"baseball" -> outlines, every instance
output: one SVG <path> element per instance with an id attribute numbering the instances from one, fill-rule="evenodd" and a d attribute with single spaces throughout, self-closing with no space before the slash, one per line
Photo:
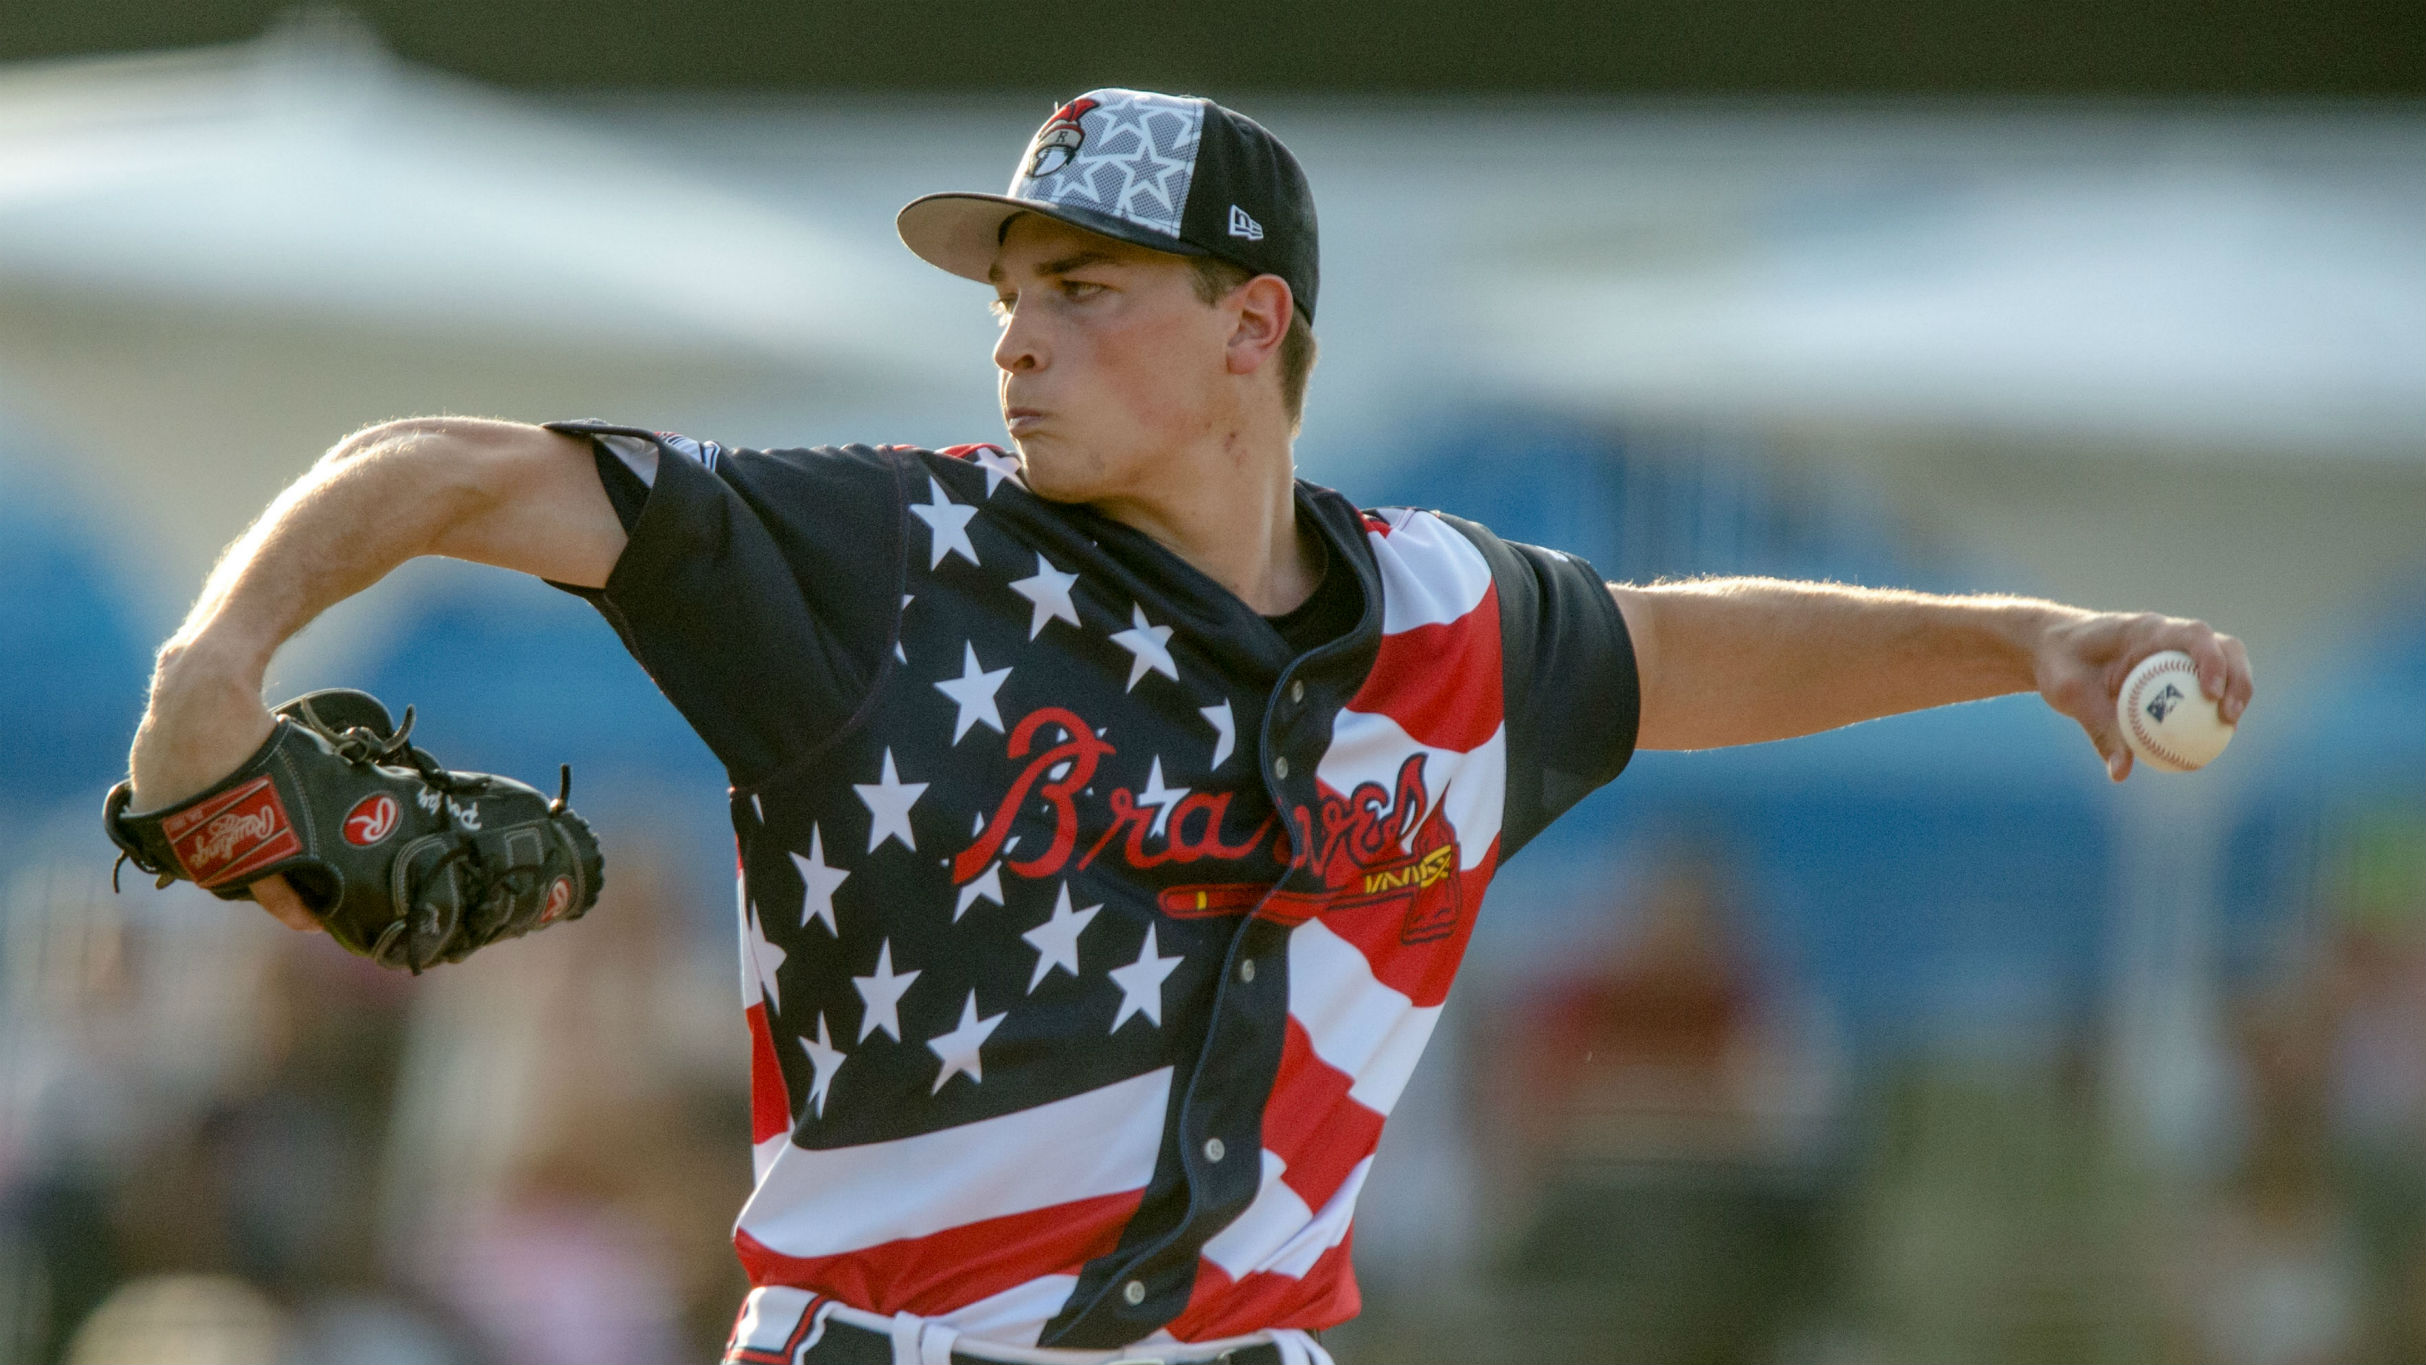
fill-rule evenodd
<path id="1" fill-rule="evenodd" d="M 2171 650 L 2152 654 L 2138 664 L 2125 679 L 2117 699 L 2117 720 L 2137 761 L 2166 772 L 2191 772 L 2213 761 L 2230 742 L 2235 728 L 2221 719 L 2216 701 L 2203 695 L 2194 660 L 2186 652 Z"/>

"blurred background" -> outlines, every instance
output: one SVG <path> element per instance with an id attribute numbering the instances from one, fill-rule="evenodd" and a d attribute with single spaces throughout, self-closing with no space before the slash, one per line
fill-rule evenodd
<path id="1" fill-rule="evenodd" d="M 2250 642 L 2261 687 L 2243 736 L 2206 774 L 2108 784 L 2080 736 L 2032 697 L 1977 704 L 1761 749 L 1644 757 L 1510 866 L 1361 1204 L 1363 1317 L 1329 1337 L 1344 1361 L 2415 1363 L 2426 1355 L 2426 18 L 2411 0 L 1868 0 L 1474 6 L 1438 0 L 1151 7 L 632 0 L 615 6 L 15 0 L 0 8 L 0 1304 L 0 1360 L 510 1365 L 713 1358 L 744 1286 L 725 1239 L 748 1182 L 746 1081 L 720 772 L 587 607 L 536 584 L 455 564 L 415 564 L 308 631 L 280 660 L 273 695 L 343 681 L 415 705 L 448 760 L 534 779 L 566 757 L 619 870 L 587 924 L 402 981 L 183 886 L 114 896 L 94 816 L 139 714 L 148 656 L 248 517 L 340 435 L 399 414 L 597 415 L 742 444 L 996 440 L 983 291 L 919 265 L 892 238 L 891 213 L 916 192 L 997 185 L 1054 101 L 1100 83 L 1204 90 L 1266 121 L 1307 164 L 1326 228 L 1323 350 L 1299 455 L 1305 472 L 1366 502 L 1439 505 L 1588 558 L 1612 578 L 1756 572 L 1948 590 L 2005 590 L 2206 617 Z"/>

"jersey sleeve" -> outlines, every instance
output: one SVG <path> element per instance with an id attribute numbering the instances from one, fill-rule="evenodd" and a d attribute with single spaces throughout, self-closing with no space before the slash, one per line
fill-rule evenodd
<path id="1" fill-rule="evenodd" d="M 903 485 L 894 456 L 865 446 L 756 452 L 595 421 L 548 423 L 549 430 L 590 437 L 603 486 L 630 538 L 603 588 L 581 592 L 616 629 L 624 644 L 741 786 L 809 756 L 847 725 L 872 692 L 891 653 L 903 576 Z"/>
<path id="2" fill-rule="evenodd" d="M 1476 543 L 1491 567 L 1501 615 L 1508 765 L 1500 860 L 1503 864 L 1561 814 L 1624 770 L 1634 751 L 1640 711 L 1639 677 L 1630 637 L 1617 604 L 1599 573 L 1580 557 L 1500 538 L 1473 522 L 1444 517 Z"/>

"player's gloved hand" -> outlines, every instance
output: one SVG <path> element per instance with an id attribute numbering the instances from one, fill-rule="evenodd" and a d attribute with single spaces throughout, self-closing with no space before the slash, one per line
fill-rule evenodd
<path id="1" fill-rule="evenodd" d="M 119 783 L 105 802 L 104 827 L 127 861 L 167 882 L 187 878 L 225 899 L 251 899 L 249 887 L 267 877 L 282 876 L 329 934 L 350 951 L 416 973 L 441 961 L 459 961 L 481 946 L 583 914 L 597 900 L 603 863 L 588 825 L 565 805 L 570 769 L 555 800 L 510 778 L 448 771 L 408 741 L 412 713 L 397 727 L 379 701 L 357 690 L 333 689 L 299 697 L 278 707 L 275 728 L 250 758 L 212 787 L 162 810 L 130 813 L 131 784 Z"/>
<path id="2" fill-rule="evenodd" d="M 2131 773 L 2135 758 L 2118 725 L 2116 699 L 2127 675 L 2142 660 L 2161 650 L 2182 650 L 2196 662 L 2202 694 L 2216 703 L 2218 714 L 2226 725 L 2236 725 L 2254 693 L 2248 653 L 2239 638 L 2216 631 L 2205 622 L 2156 614 L 2081 612 L 2050 624 L 2039 639 L 2033 663 L 2039 692 L 2053 708 L 2079 722 L 2104 760 L 2111 780 L 2121 781 Z"/>

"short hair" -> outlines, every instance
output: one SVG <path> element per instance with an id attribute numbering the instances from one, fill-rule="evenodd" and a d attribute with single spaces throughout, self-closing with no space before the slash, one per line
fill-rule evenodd
<path id="1" fill-rule="evenodd" d="M 1316 361 L 1318 348 L 1306 312 L 1300 307 L 1293 307 L 1291 319 L 1279 351 L 1281 395 L 1293 432 L 1302 424 L 1303 402 L 1308 379 Z M 1220 257 L 1201 255 L 1187 258 L 1194 271 L 1195 292 L 1202 302 L 1212 305 L 1262 273 Z"/>

